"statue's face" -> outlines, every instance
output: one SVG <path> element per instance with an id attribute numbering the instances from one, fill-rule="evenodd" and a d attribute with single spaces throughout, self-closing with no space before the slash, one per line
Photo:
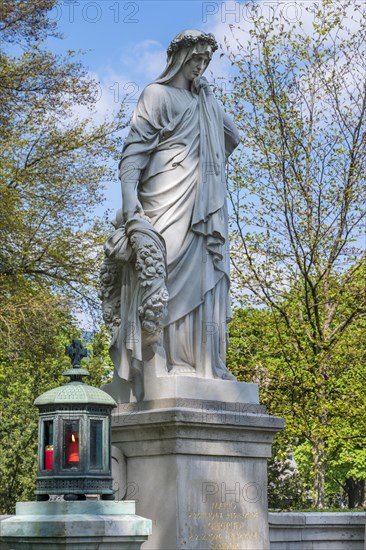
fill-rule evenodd
<path id="1" fill-rule="evenodd" d="M 183 75 L 190 81 L 191 81 L 200 76 L 201 76 L 207 67 L 210 61 L 210 57 L 208 53 L 204 53 L 200 54 L 193 54 L 191 58 L 183 65 L 182 70 Z"/>

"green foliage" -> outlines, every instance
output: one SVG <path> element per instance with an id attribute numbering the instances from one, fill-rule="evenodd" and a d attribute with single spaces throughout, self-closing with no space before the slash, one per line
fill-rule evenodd
<path id="1" fill-rule="evenodd" d="M 0 143 L 3 154 L 0 173 L 1 213 L 0 226 L 3 244 L 0 255 L 0 274 L 14 280 L 21 276 L 51 290 L 86 302 L 92 307 L 96 305 L 95 294 L 100 251 L 105 235 L 104 222 L 95 218 L 95 208 L 103 202 L 103 182 L 115 178 L 115 170 L 110 167 L 109 160 L 116 160 L 121 147 L 120 131 L 124 126 L 123 108 L 114 120 L 95 125 L 90 116 L 78 119 L 76 112 L 92 112 L 96 104 L 98 88 L 96 82 L 91 79 L 76 57 L 78 53 L 68 52 L 63 56 L 54 54 L 43 48 L 40 39 L 54 33 L 54 25 L 47 22 L 47 11 L 55 2 L 46 1 L 32 5 L 9 1 L 3 4 L 3 14 L 6 30 L 5 37 L 10 42 L 21 42 L 23 52 L 17 57 L 5 52 L 0 61 L 1 110 L 3 114 L 0 123 Z"/>
<path id="2" fill-rule="evenodd" d="M 0 29 L 3 39 L 11 43 L 34 42 L 46 38 L 48 35 L 57 36 L 56 27 L 56 23 L 50 21 L 48 17 L 47 11 L 52 9 L 55 4 L 55 0 L 39 0 L 36 2 L 23 1 L 19 2 L 12 0 L 1 0 L 0 25 Z"/>
<path id="3" fill-rule="evenodd" d="M 298 354 L 285 322 L 269 309 L 248 308 L 235 311 L 230 327 L 230 347 L 228 355 L 228 366 L 241 380 L 259 383 L 261 402 L 265 405 L 269 414 L 283 417 L 285 421 L 285 430 L 275 438 L 274 457 L 269 465 L 269 489 L 270 506 L 274 508 L 291 509 L 308 507 L 310 498 L 314 499 L 314 444 L 319 436 L 324 443 L 324 460 L 323 465 L 325 472 L 324 501 L 327 506 L 344 506 L 351 497 L 347 487 L 348 480 L 366 480 L 365 468 L 366 400 L 364 389 L 366 374 L 366 321 L 361 318 L 346 330 L 344 341 L 338 343 L 327 357 L 329 361 L 325 391 L 319 400 L 319 385 L 322 381 L 318 371 L 306 357 Z M 293 472 L 289 471 L 289 455 L 293 455 L 297 467 Z M 326 425 L 319 421 L 319 415 L 326 415 Z"/>
<path id="4" fill-rule="evenodd" d="M 109 355 L 110 335 L 105 326 L 104 325 L 97 331 L 92 333 L 92 342 L 87 346 L 90 354 L 84 364 L 85 368 L 90 372 L 90 377 L 85 381 L 89 384 L 98 387 L 103 383 L 104 384 L 109 383 L 113 373 L 114 366 Z"/>
<path id="5" fill-rule="evenodd" d="M 12 294 L 5 306 L 8 313 L 6 330 L 0 331 L 0 400 L 1 404 L 0 429 L 0 513 L 13 513 L 16 500 L 32 500 L 34 496 L 38 442 L 37 423 L 37 411 L 33 405 L 35 398 L 46 390 L 63 383 L 61 374 L 67 365 L 67 360 L 64 356 L 65 343 L 77 334 L 71 320 L 70 314 L 59 306 L 51 308 L 51 304 L 55 305 L 55 298 L 46 292 L 36 291 L 20 287 L 19 292 Z"/>
<path id="6" fill-rule="evenodd" d="M 2 244 L 0 254 L 0 513 L 13 513 L 16 500 L 34 499 L 38 437 L 37 432 L 37 412 L 33 405 L 34 399 L 43 392 L 65 382 L 61 374 L 69 365 L 69 359 L 64 356 L 65 346 L 73 338 L 80 336 L 72 314 L 87 307 L 93 312 L 99 310 L 96 291 L 101 249 L 105 236 L 105 222 L 95 217 L 95 210 L 103 201 L 103 183 L 115 178 L 109 162 L 116 159 L 121 147 L 120 131 L 124 126 L 124 109 L 112 120 L 95 125 L 92 117 L 96 104 L 98 87 L 78 60 L 78 53 L 72 52 L 57 56 L 44 48 L 44 40 L 49 36 L 59 36 L 55 24 L 49 20 L 48 11 L 56 4 L 56 0 L 40 0 L 36 2 L 19 2 L 15 0 L 2 0 L 0 26 L 3 50 L 0 60 L 0 145 L 2 152 L 0 171 L 0 231 Z M 88 361 L 92 384 L 100 386 L 111 367 L 105 356 L 106 334 L 102 329 L 95 337 L 91 346 L 94 354 Z"/>
<path id="7" fill-rule="evenodd" d="M 287 24 L 274 9 L 268 21 L 254 11 L 253 21 L 247 41 L 244 29 L 233 28 L 233 36 L 237 48 L 227 45 L 227 54 L 236 71 L 231 87 L 232 92 L 223 97 L 225 106 L 235 117 L 242 136 L 242 147 L 232 162 L 229 193 L 232 205 L 232 256 L 236 298 L 243 305 L 264 306 L 271 311 L 272 333 L 277 340 L 275 357 L 271 354 L 267 384 L 274 393 L 271 408 L 279 406 L 283 416 L 294 415 L 289 427 L 296 436 L 311 441 L 314 504 L 321 507 L 325 505 L 325 469 L 333 453 L 339 453 L 329 441 L 334 437 L 344 444 L 348 437 L 341 413 L 347 418 L 351 409 L 361 421 L 359 406 L 364 404 L 357 383 L 357 377 L 348 372 L 346 346 L 351 332 L 360 335 L 366 311 L 364 230 L 366 195 L 365 175 L 366 171 L 365 139 L 366 103 L 364 44 L 366 39 L 365 6 L 357 2 L 328 1 L 318 5 L 303 4 L 311 30 L 307 33 L 301 23 Z M 289 396 L 285 408 L 278 394 L 278 387 Z M 347 383 L 356 383 L 356 391 L 346 391 Z M 352 431 L 350 420 L 347 429 Z"/>

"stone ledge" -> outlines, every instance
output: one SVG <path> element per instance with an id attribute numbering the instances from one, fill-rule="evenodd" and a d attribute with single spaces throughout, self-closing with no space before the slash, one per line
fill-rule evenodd
<path id="1" fill-rule="evenodd" d="M 81 501 L 69 502 L 65 501 L 41 502 L 20 502 L 16 504 L 16 513 L 19 515 L 73 515 L 77 514 L 100 515 L 112 515 L 127 516 L 134 515 L 136 507 L 135 501 L 122 501 L 118 502 L 94 500 L 95 501 Z"/>
<path id="2" fill-rule="evenodd" d="M 232 401 L 196 398 L 174 397 L 158 398 L 153 400 L 147 401 L 123 403 L 118 404 L 112 411 L 112 415 L 120 412 L 132 413 L 134 411 L 142 411 L 159 409 L 164 410 L 181 408 L 206 411 L 212 413 L 218 413 L 225 412 L 233 414 L 250 414 L 257 415 L 266 413 L 265 406 L 261 405 L 256 401 L 250 402 Z"/>
<path id="3" fill-rule="evenodd" d="M 183 401 L 179 401 L 179 406 L 172 406 L 164 401 L 157 400 L 148 405 L 137 403 L 123 404 L 118 406 L 112 417 L 112 427 L 126 427 L 134 425 L 149 425 L 162 423 L 167 424 L 171 423 L 184 425 L 189 424 L 199 425 L 207 427 L 214 426 L 219 427 L 248 428 L 246 429 L 277 431 L 284 427 L 284 422 L 282 418 L 266 415 L 264 407 L 257 404 L 244 404 L 240 407 L 233 407 L 232 403 L 196 400 L 193 408 L 191 401 L 187 404 Z"/>
<path id="4" fill-rule="evenodd" d="M 128 412 L 122 406 L 123 412 L 114 414 L 112 423 L 113 439 L 115 444 L 123 444 L 125 456 L 129 457 L 134 456 L 174 454 L 188 454 L 214 456 L 253 457 L 265 458 L 271 456 L 271 443 L 276 433 L 282 428 L 284 424 L 282 419 L 264 414 L 262 408 L 258 409 L 258 414 L 228 410 L 225 403 L 213 403 L 211 408 L 200 410 L 197 404 L 195 408 L 188 407 L 166 408 L 154 408 L 149 410 L 139 404 L 129 404 Z"/>
<path id="5" fill-rule="evenodd" d="M 53 550 L 55 546 L 67 550 L 106 550 L 123 548 L 138 549 L 151 533 L 152 520 L 135 515 L 135 502 L 131 501 L 117 502 L 91 501 L 81 501 L 79 502 L 35 502 L 17 503 L 16 515 L 1 521 L 0 526 L 1 539 L 15 550 L 27 548 L 27 550 Z"/>
<path id="6" fill-rule="evenodd" d="M 277 512 L 269 512 L 269 523 L 275 525 L 283 525 L 290 527 L 293 525 L 305 525 L 309 526 L 314 525 L 322 525 L 326 526 L 333 525 L 366 525 L 366 512 Z"/>
<path id="7" fill-rule="evenodd" d="M 365 535 L 366 513 L 362 512 L 285 512 L 281 513 L 269 513 L 270 549 L 272 550 L 366 550 Z"/>
<path id="8" fill-rule="evenodd" d="M 144 376 L 144 380 L 145 394 L 143 400 L 139 403 L 149 402 L 162 399 L 181 399 L 204 400 L 233 403 L 254 403 L 259 404 L 259 395 L 258 384 L 253 383 L 241 382 L 234 380 L 226 380 L 196 377 L 191 375 L 170 375 L 166 373 L 163 375 L 159 374 L 159 370 L 145 365 Z M 131 392 L 130 383 L 120 378 L 115 374 L 111 383 L 104 385 L 102 389 L 114 398 L 117 403 L 124 403 L 137 402 Z"/>

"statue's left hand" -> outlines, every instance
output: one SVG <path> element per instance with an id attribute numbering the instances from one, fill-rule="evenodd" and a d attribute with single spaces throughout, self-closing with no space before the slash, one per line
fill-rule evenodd
<path id="1" fill-rule="evenodd" d="M 201 89 L 205 89 L 206 95 L 213 95 L 212 86 L 214 86 L 210 83 L 208 81 L 205 77 L 201 76 L 200 76 L 195 79 L 194 79 L 192 88 L 198 93 L 199 93 Z"/>

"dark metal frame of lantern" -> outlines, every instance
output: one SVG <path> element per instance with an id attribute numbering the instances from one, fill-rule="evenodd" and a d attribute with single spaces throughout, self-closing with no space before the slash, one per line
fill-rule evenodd
<path id="1" fill-rule="evenodd" d="M 64 495 L 65 500 L 84 500 L 87 494 L 100 494 L 102 499 L 110 500 L 114 499 L 113 482 L 111 474 L 111 411 L 116 405 L 115 401 L 105 392 L 83 382 L 82 378 L 90 374 L 80 367 L 81 358 L 86 356 L 86 351 L 79 340 L 74 340 L 67 350 L 73 362 L 73 368 L 62 374 L 70 377 L 70 381 L 63 386 L 51 390 L 38 397 L 34 404 L 39 408 L 39 435 L 37 485 L 36 496 L 37 500 L 48 500 L 49 495 Z"/>

